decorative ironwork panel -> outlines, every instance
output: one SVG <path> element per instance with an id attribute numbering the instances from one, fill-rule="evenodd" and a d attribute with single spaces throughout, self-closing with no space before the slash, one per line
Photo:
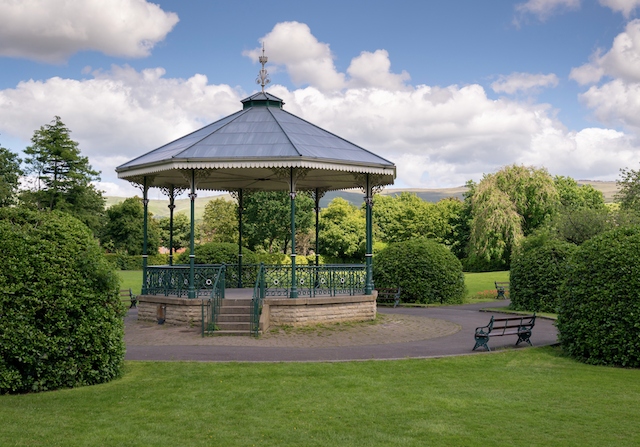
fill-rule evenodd
<path id="1" fill-rule="evenodd" d="M 291 266 L 285 266 L 272 265 L 268 266 L 264 266 L 264 274 L 265 292 L 266 296 L 272 296 L 289 297 L 291 285 Z"/>
<path id="2" fill-rule="evenodd" d="M 148 295 L 158 295 L 183 297 L 188 295 L 189 283 L 189 265 L 180 265 L 168 266 L 148 266 L 145 280 Z M 225 267 L 221 265 L 196 265 L 194 273 L 194 286 L 199 297 L 204 296 L 209 297 L 219 277 L 224 285 L 224 276 L 220 277 L 220 273 Z"/>

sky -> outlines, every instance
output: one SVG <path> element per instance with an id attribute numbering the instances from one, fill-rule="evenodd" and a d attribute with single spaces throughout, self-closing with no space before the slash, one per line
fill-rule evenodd
<path id="1" fill-rule="evenodd" d="M 459 186 L 511 164 L 544 167 L 553 175 L 570 176 L 579 180 L 617 180 L 621 168 L 637 169 L 640 157 L 640 0 L 540 0 L 518 1 L 470 0 L 430 1 L 387 0 L 302 2 L 298 0 L 253 1 L 169 0 L 0 0 L 0 145 L 21 155 L 36 130 L 60 116 L 93 168 L 102 172 L 98 187 L 108 195 L 127 196 L 141 192 L 116 176 L 115 167 L 241 109 L 240 100 L 261 89 L 255 82 L 260 66 L 257 59 L 264 43 L 271 82 L 265 90 L 283 99 L 287 110 L 397 164 L 396 188 L 439 188 Z"/>

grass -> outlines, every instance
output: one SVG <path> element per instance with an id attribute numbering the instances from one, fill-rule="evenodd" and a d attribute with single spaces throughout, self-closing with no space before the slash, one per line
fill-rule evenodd
<path id="1" fill-rule="evenodd" d="M 116 271 L 120 278 L 121 282 L 120 289 L 127 289 L 131 288 L 134 294 L 137 295 L 141 293 L 142 277 L 142 270 L 130 270 L 126 271 L 122 270 L 118 270 Z"/>
<path id="2" fill-rule="evenodd" d="M 496 291 L 494 282 L 502 282 L 509 281 L 509 271 L 497 271 L 499 272 L 473 273 L 465 273 L 465 282 L 467 289 L 467 302 L 486 302 L 495 301 L 496 295 Z"/>
<path id="3" fill-rule="evenodd" d="M 124 378 L 102 385 L 28 395 L 0 396 L 0 437 L 2 446 L 46 445 L 51 446 L 138 446 L 159 445 L 192 446 L 328 446 L 461 446 L 500 445 L 555 446 L 640 446 L 640 370 L 589 366 L 564 357 L 558 348 L 531 348 L 490 354 L 437 359 L 325 363 L 212 363 L 190 362 L 127 362 Z"/>

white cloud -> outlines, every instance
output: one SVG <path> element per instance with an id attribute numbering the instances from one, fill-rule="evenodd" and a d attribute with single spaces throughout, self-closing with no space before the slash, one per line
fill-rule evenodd
<path id="1" fill-rule="evenodd" d="M 405 70 L 400 74 L 395 74 L 390 72 L 391 64 L 387 50 L 377 50 L 373 53 L 364 51 L 357 57 L 352 60 L 347 72 L 351 78 L 348 84 L 352 87 L 372 87 L 393 90 L 402 90 L 407 88 L 405 82 L 411 78 Z"/>
<path id="2" fill-rule="evenodd" d="M 348 87 L 363 88 L 368 87 L 392 90 L 399 90 L 411 88 L 404 83 L 411 78 L 405 70 L 399 74 L 390 72 L 391 64 L 388 52 L 382 49 L 371 52 L 364 51 L 352 60 L 347 70 L 348 78 L 342 73 L 338 72 L 333 62 L 334 57 L 328 44 L 319 42 L 306 24 L 295 22 L 283 22 L 275 25 L 272 31 L 259 40 L 265 45 L 265 54 L 269 57 L 269 64 L 283 65 L 294 84 L 301 86 L 310 85 L 322 91 L 338 91 Z M 242 53 L 256 61 L 262 53 L 262 46 Z"/>
<path id="3" fill-rule="evenodd" d="M 142 0 L 87 0 L 77 1 L 55 0 L 0 1 L 0 15 L 2 22 L 0 29 L 0 56 L 27 58 L 46 62 L 61 63 L 77 51 L 90 50 L 99 51 L 112 56 L 137 57 L 147 56 L 156 43 L 163 40 L 179 20 L 177 14 L 163 11 L 158 5 Z"/>
<path id="4" fill-rule="evenodd" d="M 408 85 L 408 75 L 391 75 L 388 53 L 362 53 L 353 59 L 349 78 L 331 68 L 343 83 L 339 90 L 327 89 L 323 78 L 305 80 L 312 85 L 291 90 L 281 85 L 271 85 L 268 91 L 284 99 L 286 110 L 397 163 L 400 186 L 427 187 L 458 186 L 513 162 L 547 166 L 552 173 L 590 179 L 615 179 L 621 167 L 628 166 L 637 150 L 631 137 L 625 133 L 608 129 L 587 129 L 577 132 L 567 131 L 550 106 L 506 98 L 490 99 L 481 85 L 449 86 Z M 102 171 L 101 187 L 113 194 L 130 187 L 115 178 L 114 167 L 239 109 L 244 94 L 226 85 L 210 85 L 205 76 L 197 74 L 188 79 L 166 78 L 162 67 L 138 71 L 129 67 L 113 66 L 109 71 L 93 71 L 90 78 L 82 80 L 53 78 L 42 81 L 25 81 L 10 89 L 0 90 L 0 134 L 28 141 L 34 130 L 51 121 L 54 115 L 60 115 L 94 168 Z M 604 96 L 640 96 L 622 89 L 619 93 L 603 92 Z M 280 54 L 280 63 L 287 65 L 289 60 Z M 589 107 L 598 107 L 595 98 Z"/>
<path id="5" fill-rule="evenodd" d="M 311 33 L 310 29 L 306 24 L 297 22 L 283 22 L 275 25 L 273 30 L 266 35 L 260 40 L 265 46 L 269 62 L 278 65 L 284 65 L 291 79 L 296 85 L 311 84 L 325 90 L 339 90 L 345 86 L 344 74 L 338 73 L 333 62 L 334 57 L 328 44 L 320 42 Z M 242 53 L 257 62 L 263 48 L 256 49 Z"/>
<path id="6" fill-rule="evenodd" d="M 640 4 L 640 0 L 599 0 L 599 3 L 604 6 L 611 8 L 614 12 L 621 12 L 625 18 L 629 18 L 631 14 Z"/>
<path id="7" fill-rule="evenodd" d="M 623 126 L 636 133 L 640 131 L 640 20 L 636 19 L 628 23 L 624 32 L 620 33 L 614 40 L 611 49 L 603 55 L 599 52 L 594 53 L 590 58 L 590 62 L 571 71 L 570 77 L 583 85 L 591 83 L 597 83 L 604 78 L 608 80 L 604 84 L 591 86 L 588 90 L 580 95 L 580 99 L 588 108 L 592 109 L 595 117 L 602 122 L 614 126 Z"/>
<path id="8" fill-rule="evenodd" d="M 581 0 L 528 0 L 527 2 L 516 4 L 515 9 L 520 18 L 515 18 L 515 23 L 518 24 L 523 16 L 532 15 L 538 18 L 539 20 L 544 21 L 554 14 L 560 13 L 569 10 L 576 10 L 580 8 Z"/>
<path id="9" fill-rule="evenodd" d="M 554 74 L 545 74 L 513 73 L 507 76 L 500 76 L 498 80 L 490 85 L 496 93 L 502 93 L 513 94 L 519 91 L 526 92 L 536 91 L 542 88 L 551 87 L 556 87 L 559 81 L 557 76 Z"/>
<path id="10" fill-rule="evenodd" d="M 572 69 L 570 77 L 581 84 L 594 83 L 600 81 L 601 78 L 606 75 L 623 79 L 627 81 L 636 82 L 640 82 L 640 20 L 637 19 L 630 22 L 626 25 L 625 31 L 621 33 L 615 38 L 611 49 L 603 55 L 601 55 L 601 50 L 596 51 L 590 58 L 590 62 L 580 67 Z"/>
<path id="11" fill-rule="evenodd" d="M 37 128 L 52 121 L 57 114 L 72 132 L 71 137 L 79 143 L 82 153 L 89 156 L 93 167 L 102 171 L 103 180 L 113 173 L 114 168 L 137 155 L 144 153 L 196 129 L 220 117 L 240 109 L 241 94 L 228 85 L 209 85 L 206 76 L 197 74 L 188 79 L 164 79 L 164 70 L 160 68 L 150 69 L 139 72 L 129 67 L 114 66 L 107 72 L 96 71 L 92 79 L 80 80 L 64 79 L 56 77 L 43 81 L 23 81 L 15 88 L 0 91 L 0 133 L 27 142 Z"/>

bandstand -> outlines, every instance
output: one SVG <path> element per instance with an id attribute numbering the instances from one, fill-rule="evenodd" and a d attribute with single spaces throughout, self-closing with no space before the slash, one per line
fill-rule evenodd
<path id="1" fill-rule="evenodd" d="M 139 303 L 139 318 L 149 319 L 156 314 L 169 323 L 201 324 L 203 334 L 220 329 L 225 304 L 234 306 L 244 299 L 249 316 L 248 329 L 255 334 L 272 324 L 300 325 L 331 321 L 375 319 L 375 300 L 372 276 L 372 216 L 373 194 L 386 185 L 392 185 L 397 171 L 393 163 L 283 110 L 283 100 L 263 90 L 269 81 L 264 65 L 267 61 L 263 49 L 262 69 L 258 78 L 262 91 L 242 100 L 242 110 L 132 160 L 116 168 L 119 177 L 141 187 L 144 209 L 143 282 Z M 360 188 L 365 195 L 366 217 L 366 264 L 346 265 L 317 265 L 300 265 L 296 264 L 295 227 L 295 197 L 300 192 L 311 194 L 316 203 L 316 248 L 320 198 L 328 191 Z M 243 197 L 256 191 L 288 191 L 290 196 L 291 266 L 244 265 L 242 261 L 242 225 Z M 234 265 L 200 265 L 195 263 L 194 244 L 195 202 L 198 191 L 228 191 L 237 199 L 239 224 L 238 262 Z M 171 229 L 175 197 L 188 190 L 191 203 L 190 261 L 188 265 L 174 265 L 172 251 L 167 266 L 147 266 L 147 247 L 148 190 L 156 187 L 168 195 Z"/>

